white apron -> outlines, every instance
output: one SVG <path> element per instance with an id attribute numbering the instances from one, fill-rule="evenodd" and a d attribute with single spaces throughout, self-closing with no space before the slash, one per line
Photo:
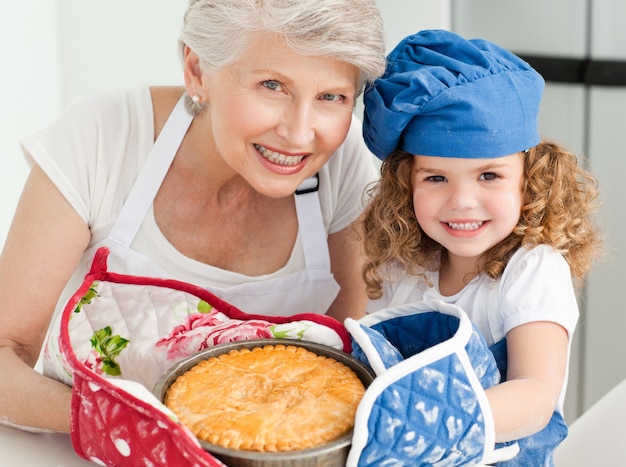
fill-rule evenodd
<path id="1" fill-rule="evenodd" d="M 263 281 L 245 283 L 224 289 L 205 284 L 193 284 L 203 287 L 246 313 L 270 316 L 287 316 L 300 313 L 311 313 L 324 314 L 339 292 L 339 287 L 331 273 L 326 231 L 324 225 L 317 190 L 318 176 L 305 180 L 295 194 L 299 231 L 305 258 L 305 269 Z M 109 247 L 108 271 L 128 275 L 178 279 L 154 264 L 150 258 L 130 247 L 153 203 L 154 199 L 193 118 L 187 111 L 181 98 L 159 135 L 108 237 L 88 249 L 83 257 L 91 260 L 99 247 Z M 64 373 L 63 365 L 59 366 L 58 343 L 61 313 L 58 313 L 47 339 L 48 346 L 43 356 L 44 372 L 54 377 Z"/>
<path id="2" fill-rule="evenodd" d="M 305 312 L 324 314 L 338 293 L 339 287 L 331 273 L 326 231 L 323 222 L 317 190 L 317 177 L 312 177 L 303 182 L 295 196 L 300 235 L 303 246 L 306 268 L 288 275 L 260 282 L 245 283 L 225 289 L 213 287 L 209 284 L 197 284 L 246 312 L 268 315 L 287 315 Z M 163 128 L 107 239 L 91 247 L 91 256 L 101 246 L 107 246 L 111 251 L 108 261 L 110 272 L 157 277 L 170 277 L 172 276 L 155 265 L 149 257 L 129 248 L 152 204 L 158 190 L 171 164 L 181 142 L 193 118 L 186 110 L 182 98 Z"/>

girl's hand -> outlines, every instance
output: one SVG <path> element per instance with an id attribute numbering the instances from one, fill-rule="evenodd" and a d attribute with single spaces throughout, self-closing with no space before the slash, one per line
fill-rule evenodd
<path id="1" fill-rule="evenodd" d="M 507 381 L 491 388 L 486 391 L 493 412 L 497 442 L 516 440 L 538 432 L 549 422 L 560 397 L 566 374 L 569 344 L 567 331 L 557 323 L 540 321 L 521 325 L 511 330 L 507 335 L 507 350 L 508 358 Z"/>

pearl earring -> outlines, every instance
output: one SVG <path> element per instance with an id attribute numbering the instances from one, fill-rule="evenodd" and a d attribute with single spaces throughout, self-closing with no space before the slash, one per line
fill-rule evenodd
<path id="1" fill-rule="evenodd" d="M 194 94 L 191 98 L 191 99 L 194 104 L 198 104 L 200 101 L 200 96 L 196 94 Z"/>

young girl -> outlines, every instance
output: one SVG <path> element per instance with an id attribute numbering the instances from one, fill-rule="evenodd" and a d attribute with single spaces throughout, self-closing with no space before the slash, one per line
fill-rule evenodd
<path id="1" fill-rule="evenodd" d="M 578 316 L 574 281 L 583 278 L 600 249 L 600 238 L 591 218 L 597 197 L 597 183 L 592 175 L 579 166 L 575 156 L 556 144 L 541 139 L 536 126 L 544 81 L 536 71 L 513 54 L 481 39 L 468 41 L 448 31 L 424 31 L 403 40 L 389 55 L 387 71 L 365 94 L 364 136 L 369 148 L 383 161 L 381 178 L 371 191 L 372 199 L 364 216 L 365 249 L 368 259 L 363 274 L 371 300 L 368 312 L 410 302 L 435 299 L 461 306 L 484 336 L 506 380 L 486 391 L 495 422 L 496 441 L 504 443 L 518 441 L 520 452 L 513 460 L 498 465 L 552 465 L 552 452 L 568 431 L 562 418 L 570 344 Z"/>

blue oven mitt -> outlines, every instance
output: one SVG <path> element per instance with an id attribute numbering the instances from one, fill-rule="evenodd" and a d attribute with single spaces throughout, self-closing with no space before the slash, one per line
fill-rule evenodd
<path id="1" fill-rule="evenodd" d="M 356 321 L 348 318 L 345 324 L 353 339 L 353 355 L 372 367 L 377 376 L 366 392 L 357 410 L 352 444 L 346 467 L 358 467 L 390 465 L 397 467 L 483 465 L 512 458 L 519 452 L 516 444 L 496 451 L 493 417 L 484 390 L 500 382 L 500 375 L 494 358 L 483 337 L 460 307 L 435 300 L 409 304 L 378 311 Z"/>

